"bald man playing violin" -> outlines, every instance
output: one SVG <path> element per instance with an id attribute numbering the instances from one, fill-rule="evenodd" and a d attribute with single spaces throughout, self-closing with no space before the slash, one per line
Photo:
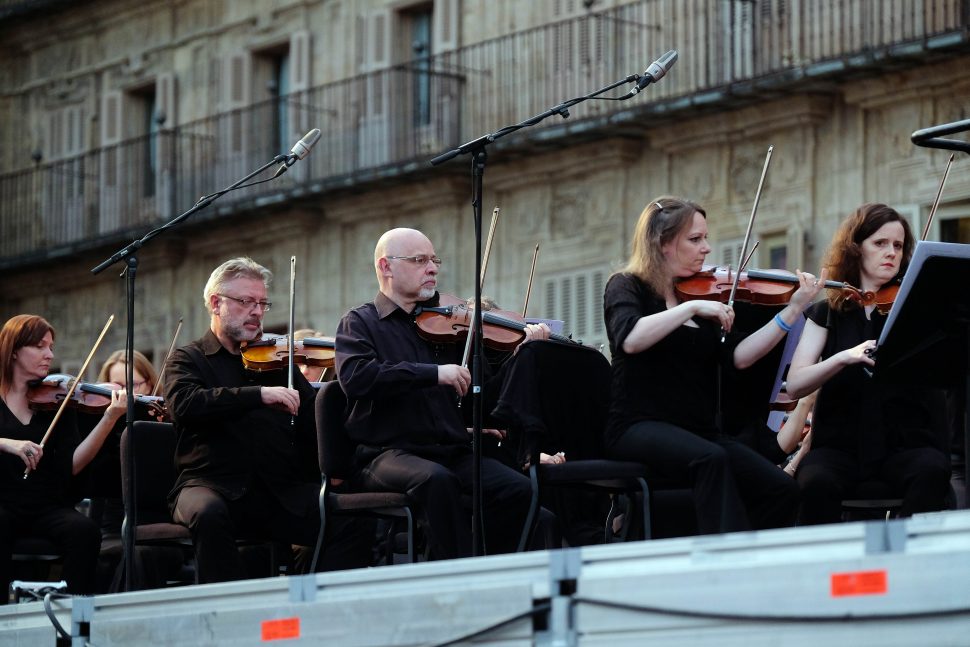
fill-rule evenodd
<path id="1" fill-rule="evenodd" d="M 473 463 L 470 436 L 457 405 L 458 397 L 466 395 L 472 378 L 468 369 L 460 365 L 462 345 L 433 343 L 420 337 L 414 320 L 416 307 L 438 305 L 437 278 L 442 262 L 429 239 L 418 230 L 401 228 L 385 232 L 377 243 L 373 260 L 380 290 L 373 301 L 350 310 L 339 322 L 336 334 L 336 367 L 338 379 L 350 402 L 346 431 L 358 445 L 359 487 L 404 492 L 412 497 L 423 523 L 433 560 L 460 557 L 471 554 L 471 515 L 461 498 L 471 491 Z M 482 487 L 484 494 L 485 547 L 487 554 L 514 550 L 525 519 L 531 489 L 525 476 L 493 459 L 485 458 L 482 465 Z M 548 337 L 547 328 L 532 325 L 526 328 L 526 341 Z"/>
<path id="2" fill-rule="evenodd" d="M 315 391 L 298 370 L 294 376 L 294 388 L 288 388 L 286 370 L 253 372 L 244 368 L 240 354 L 240 343 L 261 338 L 263 317 L 271 305 L 267 300 L 267 287 L 273 274 L 250 258 L 233 258 L 214 270 L 202 293 L 210 319 L 210 330 L 200 339 L 173 352 L 167 364 L 164 393 L 178 436 L 175 461 L 178 474 L 171 496 L 174 520 L 191 529 L 200 583 L 245 578 L 245 571 L 236 546 L 235 538 L 272 539 L 302 546 L 315 546 L 320 523 L 318 506 L 319 472 L 316 466 L 316 437 L 313 406 Z M 370 541 L 351 536 L 357 527 L 338 520 L 320 570 L 369 566 Z M 313 456 L 312 465 L 300 460 L 298 453 Z"/>

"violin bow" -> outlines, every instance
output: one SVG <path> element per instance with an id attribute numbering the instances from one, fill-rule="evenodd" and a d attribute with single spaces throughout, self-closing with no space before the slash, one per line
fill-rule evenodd
<path id="1" fill-rule="evenodd" d="M 292 255 L 290 261 L 290 277 L 289 300 L 288 327 L 287 337 L 288 355 L 287 380 L 287 387 L 294 390 L 295 352 L 294 326 L 295 316 L 295 304 L 296 256 Z M 295 426 L 295 422 L 296 416 L 291 415 L 291 428 Z"/>
<path id="2" fill-rule="evenodd" d="M 484 286 L 484 282 L 493 239 L 497 224 L 500 209 L 497 205 L 493 210 L 490 226 L 482 261 L 481 273 L 479 279 L 481 290 Z M 463 353 L 462 366 L 466 367 L 470 356 L 473 328 L 469 325 L 469 332 L 466 339 L 466 345 Z"/>
<path id="3" fill-rule="evenodd" d="M 952 162 L 954 158 L 954 154 L 951 153 L 947 162 L 942 180 L 941 181 L 932 207 L 926 223 L 922 232 L 921 240 L 926 240 L 928 234 L 933 220 L 941 199 L 942 192 L 950 170 Z"/>
<path id="4" fill-rule="evenodd" d="M 537 261 L 540 244 L 536 243 L 532 261 L 525 299 L 522 312 L 523 319 L 526 315 L 530 298 Z"/>
<path id="5" fill-rule="evenodd" d="M 750 239 L 753 225 L 770 162 L 773 150 L 773 146 L 769 145 L 761 176 L 759 182 L 742 246 L 738 259 L 746 259 L 747 255 L 747 249 Z M 739 284 L 741 273 L 740 268 L 734 279 L 727 303 L 728 307 L 733 307 L 736 293 Z M 726 338 L 726 331 L 722 329 L 721 341 L 724 342 Z"/>
<path id="6" fill-rule="evenodd" d="M 62 415 L 74 392 L 76 387 L 80 382 L 91 360 L 101 343 L 113 321 L 115 315 L 111 315 L 108 319 L 106 323 L 88 355 L 78 372 L 78 377 L 72 381 L 63 400 L 39 445 L 43 448 L 48 440 L 52 432 Z M 24 470 L 23 479 L 27 479 L 30 473 L 30 467 Z"/>
<path id="7" fill-rule="evenodd" d="M 161 370 L 157 378 L 151 395 L 156 396 L 163 378 L 167 364 L 167 362 L 174 350 L 183 322 L 183 318 L 180 317 L 175 333 L 174 333 L 170 347 L 163 361 Z"/>
<path id="8" fill-rule="evenodd" d="M 296 262 L 296 256 L 292 255 L 290 261 L 290 276 L 288 330 L 287 336 L 288 346 L 288 379 L 287 384 L 289 389 L 294 389 L 294 374 L 295 362 L 294 351 L 295 291 L 295 284 L 296 276 L 295 272 Z"/>

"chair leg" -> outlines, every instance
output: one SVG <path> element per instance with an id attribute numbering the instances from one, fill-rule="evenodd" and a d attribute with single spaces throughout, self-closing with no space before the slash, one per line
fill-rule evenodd
<path id="1" fill-rule="evenodd" d="M 649 540 L 652 536 L 652 532 L 650 510 L 650 493 L 649 486 L 645 479 L 638 479 L 641 487 L 642 507 L 641 513 L 643 518 L 643 536 L 644 540 Z"/>
<path id="2" fill-rule="evenodd" d="M 408 563 L 415 563 L 415 551 L 414 546 L 415 540 L 414 536 L 415 530 L 414 521 L 411 509 L 405 507 L 407 531 L 407 551 Z"/>
<path id="3" fill-rule="evenodd" d="M 319 505 L 320 527 L 316 544 L 310 567 L 310 573 L 315 573 L 316 569 L 323 546 L 326 526 L 326 483 L 321 488 L 319 496 Z"/>
<path id="4" fill-rule="evenodd" d="M 534 527 L 536 523 L 539 504 L 539 490 L 536 467 L 534 463 L 529 470 L 532 495 L 528 513 L 525 522 L 517 550 L 517 552 L 524 552 L 534 532 Z"/>

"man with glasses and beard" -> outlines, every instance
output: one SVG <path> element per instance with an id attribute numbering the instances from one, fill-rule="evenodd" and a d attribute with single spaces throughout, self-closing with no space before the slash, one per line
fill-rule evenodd
<path id="1" fill-rule="evenodd" d="M 347 434 L 358 444 L 359 483 L 365 488 L 403 492 L 411 497 L 422 521 L 433 560 L 471 555 L 471 518 L 462 494 L 470 493 L 473 465 L 470 436 L 458 407 L 458 399 L 468 393 L 471 375 L 461 364 L 462 345 L 431 343 L 420 337 L 415 324 L 415 307 L 438 305 L 437 277 L 441 263 L 430 240 L 418 230 L 401 228 L 383 233 L 375 248 L 374 264 L 380 289 L 374 300 L 346 313 L 337 327 L 335 360 L 338 379 L 348 398 Z M 527 477 L 493 459 L 484 458 L 482 468 L 486 553 L 513 551 L 522 528 L 531 492 Z M 526 328 L 526 340 L 549 337 L 547 328 L 531 325 Z"/>
<path id="2" fill-rule="evenodd" d="M 294 374 L 294 388 L 288 388 L 286 370 L 251 372 L 242 366 L 240 343 L 261 339 L 263 317 L 272 304 L 267 299 L 267 288 L 273 273 L 249 258 L 234 258 L 214 269 L 202 293 L 210 319 L 210 328 L 203 337 L 173 352 L 167 364 L 164 394 L 178 437 L 175 460 L 178 474 L 171 496 L 173 518 L 191 530 L 200 584 L 245 578 L 246 574 L 235 541 L 237 537 L 278 540 L 302 546 L 315 546 L 320 524 L 318 505 L 319 471 L 304 460 L 307 453 L 315 458 L 314 390 L 299 371 Z M 335 526 L 328 525 L 328 549 L 319 570 L 369 566 L 370 550 L 366 525 L 338 519 Z M 361 537 L 350 537 L 359 530 Z"/>

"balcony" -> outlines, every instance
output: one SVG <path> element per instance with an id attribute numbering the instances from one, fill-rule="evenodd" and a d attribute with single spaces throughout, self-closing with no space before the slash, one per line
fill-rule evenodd
<path id="1" fill-rule="evenodd" d="M 642 129 L 646 120 L 754 100 L 763 93 L 785 93 L 813 82 L 920 61 L 930 55 L 966 51 L 970 29 L 970 0 L 679 0 L 644 0 L 622 7 L 548 25 L 271 100 L 243 109 L 172 127 L 163 122 L 155 134 L 0 176 L 0 267 L 14 267 L 122 241 L 187 209 L 203 194 L 223 188 L 287 148 L 309 128 L 321 128 L 322 137 L 310 156 L 273 182 L 231 193 L 195 218 L 211 218 L 415 171 L 440 151 L 542 111 L 566 99 L 585 94 L 642 69 L 661 52 L 676 46 L 681 58 L 671 73 L 642 98 L 626 103 L 593 100 L 575 108 L 568 123 L 556 118 L 502 141 L 513 147 L 531 140 L 554 146 L 563 125 L 591 136 L 619 127 Z"/>

